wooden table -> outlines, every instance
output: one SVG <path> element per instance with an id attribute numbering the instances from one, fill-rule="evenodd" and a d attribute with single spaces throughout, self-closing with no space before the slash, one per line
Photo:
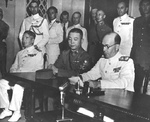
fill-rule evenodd
<path id="1" fill-rule="evenodd" d="M 120 121 L 124 118 L 126 122 L 126 119 L 130 118 L 132 119 L 128 119 L 132 121 L 134 120 L 137 122 L 138 119 L 139 121 L 140 122 L 146 122 L 150 121 L 150 96 L 142 94 L 138 94 L 124 90 L 116 89 L 105 89 L 105 95 L 92 97 L 88 98 L 84 96 L 74 95 L 71 91 L 69 94 L 70 99 L 76 99 L 83 103 L 86 102 L 94 104 L 99 106 L 105 109 L 105 113 L 108 117 L 109 116 L 115 120 Z M 36 76 L 35 73 L 9 73 L 11 74 L 7 74 L 6 79 L 10 81 L 16 80 L 20 80 L 28 83 L 32 85 L 30 86 L 34 86 L 35 84 L 39 84 L 43 86 L 44 87 L 48 87 L 51 89 L 59 90 L 58 87 L 63 84 L 66 80 L 66 79 L 59 80 L 55 79 L 51 80 L 46 80 L 36 79 L 35 76 Z M 31 97 L 30 109 L 28 114 L 28 118 L 32 119 L 34 116 L 34 89 L 35 88 L 31 87 L 31 91 L 28 91 L 31 93 L 30 97 L 28 96 L 29 100 Z"/>

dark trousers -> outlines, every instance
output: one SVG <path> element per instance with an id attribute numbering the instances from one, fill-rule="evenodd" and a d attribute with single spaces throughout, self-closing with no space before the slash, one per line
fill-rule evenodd
<path id="1" fill-rule="evenodd" d="M 144 93 L 144 95 L 147 91 L 147 88 L 149 80 L 150 74 L 150 69 L 148 70 L 143 70 L 145 69 L 138 64 L 135 64 L 135 77 L 134 88 L 136 93 Z"/>
<path id="2" fill-rule="evenodd" d="M 0 42 L 0 71 L 2 75 L 2 77 L 4 77 L 7 71 L 6 70 L 6 62 L 7 54 L 7 50 L 6 43 L 4 42 Z"/>

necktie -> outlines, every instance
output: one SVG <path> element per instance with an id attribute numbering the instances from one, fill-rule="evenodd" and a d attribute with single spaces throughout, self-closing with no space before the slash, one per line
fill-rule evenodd
<path id="1" fill-rule="evenodd" d="M 64 22 L 63 31 L 63 41 L 65 41 L 66 37 L 66 31 L 65 24 Z"/>

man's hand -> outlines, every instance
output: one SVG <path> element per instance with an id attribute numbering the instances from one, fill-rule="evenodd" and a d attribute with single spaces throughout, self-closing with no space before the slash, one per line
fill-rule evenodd
<path id="1" fill-rule="evenodd" d="M 53 64 L 49 64 L 51 65 L 47 65 L 49 66 L 46 68 L 51 69 L 52 69 Z"/>
<path id="2" fill-rule="evenodd" d="M 78 81 L 80 85 L 82 88 L 83 86 L 83 81 L 79 78 L 81 77 L 76 76 L 78 77 L 73 77 L 69 78 L 71 84 L 75 85 Z"/>
<path id="3" fill-rule="evenodd" d="M 42 52 L 41 48 L 40 50 L 39 47 L 36 45 L 34 45 L 34 47 L 37 51 Z"/>
<path id="4" fill-rule="evenodd" d="M 56 68 L 53 64 L 52 66 L 52 70 L 54 75 L 58 74 L 58 68 Z"/>

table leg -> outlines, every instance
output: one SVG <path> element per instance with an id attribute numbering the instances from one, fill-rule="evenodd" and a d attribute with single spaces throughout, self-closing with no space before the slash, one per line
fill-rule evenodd
<path id="1" fill-rule="evenodd" d="M 34 94 L 35 90 L 32 88 L 28 88 L 26 89 L 25 90 L 25 99 L 26 97 L 25 104 L 26 102 L 25 109 L 25 114 L 26 122 L 33 122 L 35 110 L 34 111 L 35 105 L 35 98 Z"/>

